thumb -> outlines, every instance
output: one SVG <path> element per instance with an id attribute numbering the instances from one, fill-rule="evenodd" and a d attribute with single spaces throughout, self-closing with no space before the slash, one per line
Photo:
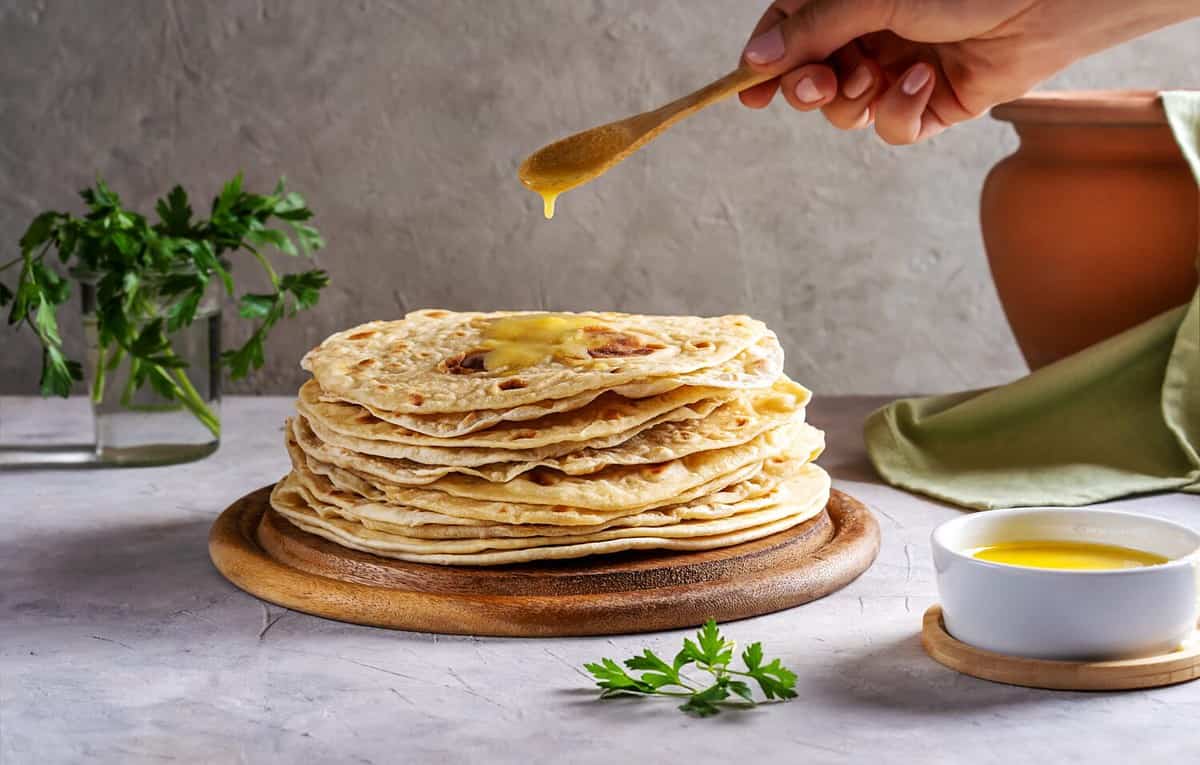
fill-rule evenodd
<path id="1" fill-rule="evenodd" d="M 801 65 L 822 60 L 857 37 L 887 28 L 893 3 L 888 0 L 811 0 L 799 5 L 777 2 L 775 7 L 781 10 L 790 5 L 796 9 L 774 26 L 754 37 L 747 45 L 742 57 L 752 70 L 767 73 L 782 73 Z"/>

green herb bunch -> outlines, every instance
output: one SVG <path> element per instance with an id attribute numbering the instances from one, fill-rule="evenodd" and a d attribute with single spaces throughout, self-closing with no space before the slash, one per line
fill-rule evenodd
<path id="1" fill-rule="evenodd" d="M 794 689 L 796 676 L 776 659 L 764 664 L 762 644 L 755 641 L 740 654 L 746 670 L 740 671 L 729 668 L 737 646 L 722 636 L 715 621 L 711 619 L 698 631 L 695 641 L 685 638 L 682 649 L 670 664 L 647 648 L 643 654 L 624 660 L 624 668 L 609 658 L 583 665 L 596 679 L 603 698 L 626 695 L 641 696 L 657 695 L 686 698 L 679 710 L 702 718 L 718 714 L 722 706 L 753 707 L 758 705 L 751 687 L 743 678 L 753 680 L 767 700 L 788 700 L 797 696 Z M 711 684 L 696 682 L 681 672 L 690 665 L 711 675 Z M 626 669 L 642 672 L 637 676 L 631 675 Z"/>
<path id="2" fill-rule="evenodd" d="M 130 371 L 121 401 L 128 406 L 134 392 L 148 384 L 164 398 L 180 401 L 217 436 L 220 423 L 188 379 L 185 362 L 172 347 L 171 334 L 191 324 L 214 278 L 229 295 L 235 294 L 229 256 L 244 249 L 265 269 L 272 291 L 240 295 L 239 316 L 259 322 L 243 346 L 223 353 L 222 360 L 236 380 L 263 366 L 265 337 L 278 320 L 315 305 L 329 277 L 319 269 L 279 276 L 264 254 L 271 249 L 292 256 L 309 255 L 325 245 L 317 230 L 306 222 L 313 216 L 301 195 L 287 191 L 282 178 L 270 195 L 245 192 L 240 172 L 214 199 L 208 219 L 194 218 L 186 192 L 178 185 L 156 203 L 157 223 L 124 207 L 120 199 L 102 180 L 80 193 L 88 211 L 83 217 L 49 210 L 36 216 L 20 240 L 21 256 L 0 266 L 0 272 L 20 264 L 15 290 L 0 282 L 0 307 L 12 303 L 8 324 L 28 324 L 43 346 L 41 394 L 67 396 L 74 380 L 82 380 L 82 366 L 64 355 L 56 310 L 70 297 L 71 283 L 48 258 L 53 248 L 62 269 L 78 280 L 95 280 L 98 362 L 90 394 L 97 403 L 103 399 L 106 377 L 127 359 Z"/>

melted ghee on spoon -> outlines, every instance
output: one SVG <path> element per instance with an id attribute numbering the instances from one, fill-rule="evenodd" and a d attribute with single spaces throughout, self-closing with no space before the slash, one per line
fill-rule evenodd
<path id="1" fill-rule="evenodd" d="M 770 76 L 740 68 L 690 94 L 657 109 L 581 132 L 547 145 L 526 158 L 518 170 L 518 176 L 522 183 L 542 197 L 545 217 L 552 218 L 555 210 L 555 201 L 560 194 L 599 176 L 685 117 L 736 92 L 766 80 Z"/>
<path id="2" fill-rule="evenodd" d="M 528 157 L 517 172 L 521 182 L 543 198 L 545 218 L 552 219 L 555 209 L 555 201 L 560 194 L 599 176 L 634 150 L 637 136 L 633 135 L 628 127 L 618 122 L 585 131 L 549 144 Z"/>

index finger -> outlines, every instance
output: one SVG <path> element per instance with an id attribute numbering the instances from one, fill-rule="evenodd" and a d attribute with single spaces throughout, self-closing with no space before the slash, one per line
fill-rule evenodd
<path id="1" fill-rule="evenodd" d="M 810 0 L 775 0 L 764 12 L 755 26 L 747 40 L 752 40 L 768 29 L 779 24 L 791 14 Z M 779 87 L 779 78 L 776 77 L 748 88 L 739 93 L 739 98 L 744 105 L 753 108 L 760 109 L 769 105 Z"/>
<path id="2" fill-rule="evenodd" d="M 890 3 L 886 0 L 778 0 L 771 9 L 785 12 L 783 19 L 761 31 L 749 42 L 743 52 L 743 64 L 753 70 L 766 74 L 781 74 L 802 65 L 820 61 L 859 36 L 885 28 L 888 22 Z M 794 8 L 792 13 L 785 13 L 789 8 Z"/>

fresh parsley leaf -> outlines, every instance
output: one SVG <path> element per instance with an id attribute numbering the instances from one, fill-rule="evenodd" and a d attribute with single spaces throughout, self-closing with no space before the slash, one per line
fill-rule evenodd
<path id="1" fill-rule="evenodd" d="M 275 293 L 269 294 L 244 294 L 239 301 L 239 314 L 242 318 L 255 319 L 261 319 L 268 316 L 278 300 Z"/>
<path id="2" fill-rule="evenodd" d="M 701 717 L 716 715 L 725 707 L 752 707 L 764 702 L 757 701 L 750 685 L 743 678 L 754 679 L 768 701 L 785 700 L 797 697 L 794 688 L 796 676 L 782 665 L 778 658 L 763 666 L 763 651 L 761 643 L 752 643 L 741 655 L 746 671 L 729 669 L 728 665 L 733 659 L 736 644 L 722 636 L 715 620 L 711 619 L 697 631 L 695 640 L 685 639 L 683 648 L 670 664 L 649 649 L 624 661 L 624 668 L 607 657 L 598 662 L 584 665 L 602 690 L 601 699 L 617 695 L 660 695 L 685 698 L 684 702 L 679 708 L 686 713 Z M 680 671 L 692 665 L 712 676 L 712 685 L 703 688 Z"/>
<path id="3" fill-rule="evenodd" d="M 43 396 L 50 396 L 55 395 L 64 397 L 69 395 L 73 382 L 82 379 L 82 369 L 79 363 L 65 359 L 60 348 L 55 345 L 45 345 L 43 351 L 43 367 L 40 382 L 40 388 Z"/>
<path id="4" fill-rule="evenodd" d="M 760 667 L 763 657 L 763 651 L 761 642 L 756 642 L 748 646 L 742 654 L 742 659 L 749 672 L 753 672 Z"/>
<path id="5" fill-rule="evenodd" d="M 605 658 L 599 663 L 584 664 L 585 668 L 597 679 L 597 685 L 604 690 L 606 696 L 628 693 L 645 694 L 653 693 L 655 688 L 650 684 L 630 676 L 617 664 L 611 659 Z"/>
<path id="6" fill-rule="evenodd" d="M 19 246 L 23 252 L 30 252 L 44 244 L 50 239 L 54 227 L 62 215 L 56 211 L 47 211 L 38 215 L 33 219 L 20 239 Z"/>
<path id="7" fill-rule="evenodd" d="M 649 649 L 645 649 L 641 656 L 635 656 L 625 661 L 625 666 L 632 670 L 646 670 L 640 679 L 657 689 L 667 685 L 681 685 L 681 680 L 677 669 L 668 664 Z"/>
<path id="8" fill-rule="evenodd" d="M 294 299 L 294 310 L 304 310 L 315 306 L 318 302 L 320 290 L 329 284 L 329 279 L 326 272 L 319 270 L 312 270 L 283 276 L 280 282 L 280 289 L 291 294 Z"/>
<path id="9" fill-rule="evenodd" d="M 755 703 L 752 691 L 749 685 L 742 681 L 732 680 L 728 684 L 729 689 L 748 702 Z"/>
<path id="10" fill-rule="evenodd" d="M 764 695 L 769 699 L 787 699 L 797 697 L 794 689 L 796 675 L 781 665 L 780 659 L 774 659 L 772 662 L 751 672 L 751 676 L 758 684 Z"/>
<path id="11" fill-rule="evenodd" d="M 164 234 L 174 237 L 180 237 L 187 236 L 190 230 L 190 225 L 192 210 L 189 204 L 187 194 L 181 186 L 176 185 L 165 198 L 158 200 L 156 207 Z"/>
<path id="12" fill-rule="evenodd" d="M 82 378 L 80 365 L 64 356 L 56 310 L 70 298 L 72 282 L 53 267 L 47 256 L 53 249 L 65 272 L 78 280 L 87 280 L 94 286 L 98 368 L 92 391 L 97 401 L 103 392 L 103 376 L 127 361 L 132 391 L 148 384 L 165 397 L 179 400 L 216 433 L 218 422 L 186 378 L 186 365 L 174 350 L 172 335 L 194 322 L 214 276 L 231 296 L 235 291 L 229 256 L 244 250 L 265 269 L 273 291 L 246 295 L 239 302 L 239 315 L 259 322 L 244 345 L 221 355 L 236 379 L 264 365 L 266 336 L 278 320 L 314 306 L 329 277 L 319 269 L 278 276 L 266 258 L 269 250 L 289 255 L 309 254 L 325 245 L 318 232 L 305 222 L 313 217 L 302 195 L 286 189 L 282 178 L 270 194 L 247 193 L 240 173 L 222 187 L 207 219 L 196 218 L 185 189 L 177 185 L 155 203 L 156 223 L 127 208 L 102 179 L 79 193 L 87 209 L 82 217 L 50 210 L 34 217 L 19 240 L 20 256 L 0 266 L 0 272 L 19 264 L 15 285 L 0 284 L 0 306 L 9 306 L 8 323 L 29 325 L 43 346 L 42 394 L 68 396 L 73 382 Z"/>
<path id="13" fill-rule="evenodd" d="M 703 718 L 715 715 L 721 711 L 719 705 L 729 697 L 728 684 L 720 679 L 708 688 L 692 694 L 684 704 L 679 707 L 680 710 Z"/>

